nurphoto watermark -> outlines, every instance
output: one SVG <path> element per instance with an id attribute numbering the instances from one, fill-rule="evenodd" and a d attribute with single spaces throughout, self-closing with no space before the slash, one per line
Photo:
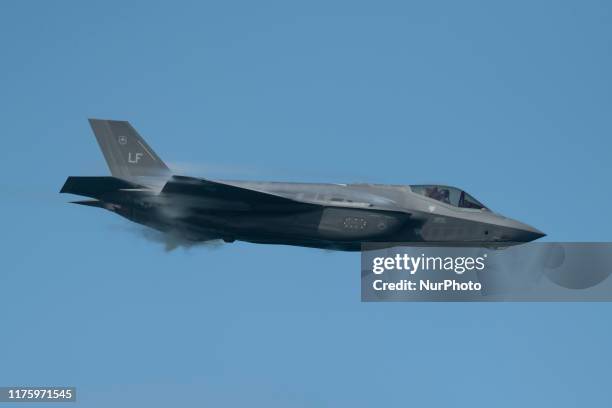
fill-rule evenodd
<path id="1" fill-rule="evenodd" d="M 361 269 L 362 301 L 582 301 L 612 301 L 612 279 L 607 278 L 612 272 L 612 243 L 532 243 L 503 248 L 433 247 L 396 246 L 380 244 L 363 245 Z"/>

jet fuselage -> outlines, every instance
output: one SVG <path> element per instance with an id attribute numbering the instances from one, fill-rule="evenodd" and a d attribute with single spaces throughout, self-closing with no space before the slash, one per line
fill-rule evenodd
<path id="1" fill-rule="evenodd" d="M 69 177 L 61 191 L 90 197 L 96 200 L 76 202 L 107 209 L 133 221 L 189 241 L 203 241 L 221 239 L 227 242 L 238 240 L 257 243 L 282 244 L 342 250 L 360 250 L 363 243 L 397 243 L 419 245 L 501 247 L 532 241 L 545 235 L 531 226 L 494 213 L 464 191 L 449 186 L 429 185 L 330 184 L 236 181 L 218 181 L 174 175 L 130 125 L 126 122 L 98 120 L 89 120 L 114 177 Z"/>

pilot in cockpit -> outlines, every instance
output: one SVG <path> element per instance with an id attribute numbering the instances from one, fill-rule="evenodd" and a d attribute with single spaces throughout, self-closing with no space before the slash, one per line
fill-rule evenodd
<path id="1" fill-rule="evenodd" d="M 450 200 L 449 191 L 448 189 L 441 189 L 437 186 L 431 186 L 433 187 L 427 189 L 426 192 L 426 196 L 433 199 L 449 204 L 450 204 Z"/>

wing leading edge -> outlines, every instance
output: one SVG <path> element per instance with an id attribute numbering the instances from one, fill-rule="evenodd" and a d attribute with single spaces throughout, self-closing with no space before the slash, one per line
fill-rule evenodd
<path id="1" fill-rule="evenodd" d="M 173 176 L 165 185 L 160 194 L 176 194 L 200 198 L 209 198 L 217 200 L 225 200 L 233 202 L 239 202 L 247 204 L 250 209 L 257 209 L 261 210 L 265 209 L 276 210 L 284 209 L 290 211 L 308 210 L 321 207 L 308 203 L 298 201 L 272 193 L 239 187 L 224 183 L 210 180 L 183 176 Z"/>
<path id="2" fill-rule="evenodd" d="M 161 192 L 163 194 L 176 194 L 198 198 L 207 198 L 229 202 L 245 204 L 244 210 L 301 211 L 329 208 L 358 209 L 398 213 L 410 215 L 396 208 L 385 208 L 367 203 L 318 201 L 300 200 L 267 191 L 262 191 L 213 180 L 174 175 L 165 185 Z"/>

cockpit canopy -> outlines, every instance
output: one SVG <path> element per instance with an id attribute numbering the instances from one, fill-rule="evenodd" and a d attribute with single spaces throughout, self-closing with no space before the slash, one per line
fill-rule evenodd
<path id="1" fill-rule="evenodd" d="M 424 196 L 456 207 L 462 208 L 486 210 L 489 209 L 473 197 L 464 191 L 453 187 L 438 185 L 411 185 L 410 187 L 413 192 Z"/>

